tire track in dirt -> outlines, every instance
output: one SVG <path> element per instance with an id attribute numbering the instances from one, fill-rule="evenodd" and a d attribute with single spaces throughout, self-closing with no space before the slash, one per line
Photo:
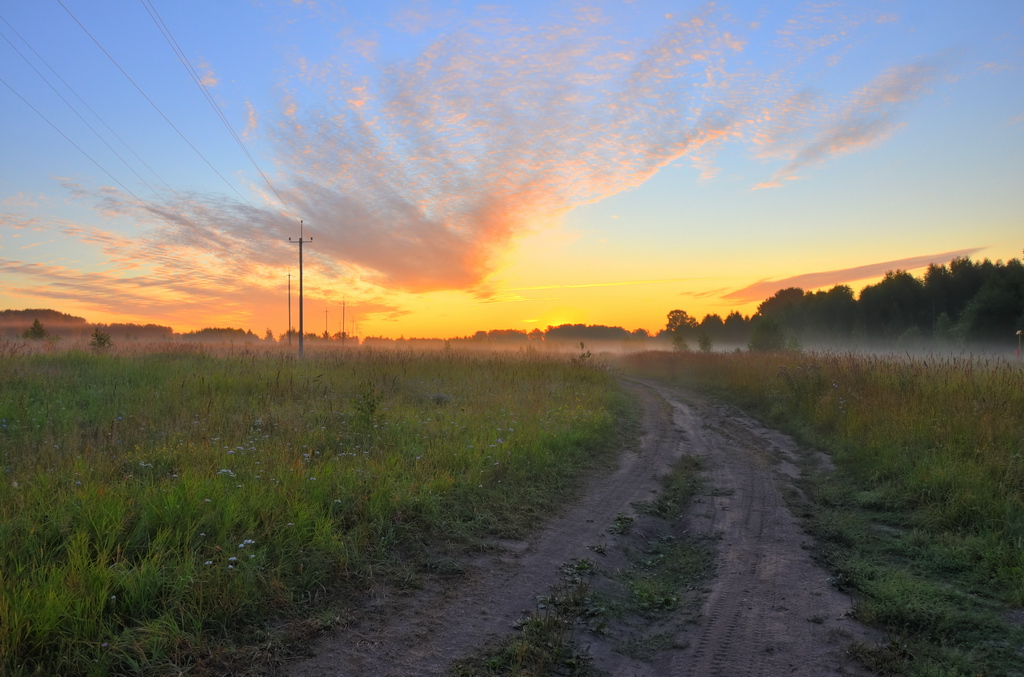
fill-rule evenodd
<path id="1" fill-rule="evenodd" d="M 687 453 L 702 456 L 706 464 L 705 477 L 710 489 L 704 503 L 692 505 L 687 522 L 691 534 L 719 534 L 717 571 L 706 600 L 700 625 L 684 630 L 676 639 L 678 645 L 690 647 L 660 657 L 661 674 L 702 676 L 727 675 L 731 677 L 794 675 L 871 674 L 845 656 L 845 648 L 852 640 L 873 641 L 871 633 L 849 617 L 851 599 L 830 586 L 827 573 L 813 562 L 806 548 L 809 540 L 783 500 L 781 487 L 799 475 L 799 448 L 789 437 L 766 428 L 731 407 L 708 403 L 689 394 L 651 384 L 672 406 L 674 421 L 688 440 Z M 821 462 L 819 454 L 810 458 Z"/>
<path id="2" fill-rule="evenodd" d="M 703 457 L 710 491 L 691 507 L 686 518 L 669 526 L 678 537 L 717 535 L 717 567 L 698 623 L 677 628 L 674 645 L 645 662 L 624 656 L 608 636 L 583 634 L 579 639 L 593 658 L 595 668 L 605 674 L 642 677 L 657 675 L 727 676 L 869 674 L 845 658 L 843 649 L 851 640 L 874 641 L 865 629 L 847 616 L 851 601 L 828 584 L 828 574 L 814 564 L 803 546 L 808 539 L 783 501 L 779 487 L 799 475 L 797 446 L 786 436 L 766 428 L 732 408 L 706 402 L 688 393 L 649 382 L 624 380 L 643 405 L 643 434 L 639 448 L 622 451 L 616 470 L 592 475 L 581 498 L 527 541 L 503 543 L 499 553 L 480 557 L 466 565 L 467 576 L 453 583 L 429 582 L 421 592 L 403 598 L 381 589 L 358 623 L 325 636 L 312 658 L 289 665 L 284 673 L 296 677 L 327 675 L 417 676 L 443 674 L 453 661 L 513 632 L 513 624 L 559 581 L 559 567 L 570 559 L 594 557 L 589 547 L 603 541 L 611 549 L 617 540 L 606 532 L 618 513 L 635 514 L 632 503 L 651 500 L 660 488 L 659 479 L 685 454 Z"/>
<path id="3" fill-rule="evenodd" d="M 641 400 L 643 433 L 639 447 L 621 452 L 616 470 L 591 476 L 581 498 L 528 541 L 503 543 L 504 553 L 479 558 L 467 566 L 468 576 L 452 586 L 435 585 L 410 598 L 396 598 L 382 590 L 376 604 L 382 611 L 354 627 L 334 632 L 316 648 L 316 656 L 289 666 L 286 674 L 296 677 L 331 675 L 414 676 L 443 674 L 451 662 L 495 639 L 511 634 L 516 620 L 535 607 L 537 595 L 544 594 L 559 581 L 559 566 L 570 560 L 594 555 L 588 548 L 604 538 L 603 532 L 619 513 L 632 513 L 631 502 L 651 499 L 660 488 L 659 479 L 684 453 L 664 400 L 651 389 L 635 385 L 627 385 Z"/>

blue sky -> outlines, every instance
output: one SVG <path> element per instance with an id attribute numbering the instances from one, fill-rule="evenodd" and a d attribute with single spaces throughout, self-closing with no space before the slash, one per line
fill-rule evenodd
<path id="1" fill-rule="evenodd" d="M 1024 204 L 1024 8 L 1017 2 L 599 2 L 484 4 L 461 2 L 42 1 L 0 4 L 0 158 L 0 307 L 52 307 L 99 321 L 159 322 L 180 330 L 208 326 L 285 329 L 288 273 L 298 274 L 295 247 L 300 217 L 315 241 L 306 251 L 307 313 L 338 315 L 344 298 L 362 334 L 423 336 L 584 321 L 658 330 L 673 307 L 697 314 L 755 309 L 760 292 L 795 277 L 803 284 L 863 286 L 894 266 L 914 268 L 959 254 L 1004 259 L 1021 256 Z M 240 148 L 157 28 L 155 11 L 246 150 Z M 102 141 L 50 87 L 48 80 L 96 130 Z"/>

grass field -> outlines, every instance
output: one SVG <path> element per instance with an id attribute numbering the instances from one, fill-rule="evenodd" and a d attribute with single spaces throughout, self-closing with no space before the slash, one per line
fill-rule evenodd
<path id="1" fill-rule="evenodd" d="M 859 619 L 887 630 L 890 640 L 886 646 L 857 648 L 863 660 L 884 675 L 1023 675 L 1024 667 L 1024 370 L 1019 363 L 969 358 L 927 359 L 796 353 L 659 353 L 624 355 L 622 365 L 633 373 L 714 393 L 832 454 L 839 470 L 830 477 L 813 477 L 804 488 L 811 502 L 798 507 L 821 544 L 817 553 L 834 572 L 836 585 L 854 594 Z"/>
<path id="2" fill-rule="evenodd" d="M 223 673 L 234 666 L 274 660 L 275 645 L 330 620 L 337 603 L 381 580 L 411 585 L 444 544 L 469 544 L 483 535 L 519 535 L 573 490 L 573 480 L 606 455 L 621 398 L 608 371 L 588 357 L 437 352 L 309 351 L 302 362 L 283 352 L 154 345 L 140 350 L 30 352 L 19 342 L 0 344 L 0 590 L 0 664 L 11 674 Z"/>

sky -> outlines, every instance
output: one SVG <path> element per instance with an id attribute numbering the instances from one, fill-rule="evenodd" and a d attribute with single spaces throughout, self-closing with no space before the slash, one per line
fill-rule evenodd
<path id="1" fill-rule="evenodd" d="M 300 236 L 305 332 L 346 331 L 363 336 L 452 337 L 490 329 L 532 329 L 567 323 L 607 324 L 658 331 L 673 308 L 696 315 L 749 313 L 780 288 L 824 289 L 847 283 L 857 291 L 894 268 L 916 272 L 956 257 L 1020 259 L 1024 243 L 1024 6 L 1017 0 L 871 0 L 856 2 L 630 0 L 493 3 L 422 0 L 358 2 L 319 0 L 0 0 L 0 308 L 53 308 L 99 322 L 157 323 L 187 331 L 211 326 L 282 332 L 298 320 Z"/>

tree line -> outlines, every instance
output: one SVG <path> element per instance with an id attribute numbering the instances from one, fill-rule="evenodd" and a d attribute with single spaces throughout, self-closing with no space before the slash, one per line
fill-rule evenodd
<path id="1" fill-rule="evenodd" d="M 759 304 L 755 313 L 747 317 L 734 310 L 726 315 L 708 314 L 700 320 L 679 309 L 668 312 L 666 326 L 653 334 L 644 329 L 628 330 L 620 326 L 569 324 L 527 330 L 497 329 L 449 339 L 394 339 L 306 333 L 305 339 L 382 346 L 486 345 L 511 347 L 533 345 L 572 346 L 581 342 L 597 347 L 608 345 L 712 349 L 733 348 L 773 349 L 818 346 L 913 349 L 930 347 L 949 348 L 971 345 L 1016 346 L 1014 338 L 1024 327 L 1024 264 L 1018 259 L 1002 262 L 961 257 L 942 265 L 931 264 L 920 278 L 901 270 L 889 271 L 878 283 L 866 286 L 857 295 L 849 285 L 837 285 L 828 290 L 808 292 L 796 287 L 781 289 Z M 110 340 L 171 340 L 232 342 L 289 341 L 289 331 L 276 338 L 269 328 L 262 339 L 250 330 L 211 327 L 178 335 L 168 326 L 129 323 L 93 324 L 82 318 L 48 309 L 0 310 L 0 336 L 35 338 L 106 336 Z"/>
<path id="2" fill-rule="evenodd" d="M 803 345 L 907 349 L 976 346 L 1018 346 L 1015 338 L 1024 327 L 1024 264 L 1017 258 L 1006 262 L 974 261 L 964 256 L 942 265 L 931 264 L 920 278 L 902 270 L 889 271 L 880 282 L 864 287 L 857 296 L 848 285 L 837 285 L 826 291 L 808 292 L 796 287 L 781 289 L 760 304 L 753 315 L 745 318 L 733 312 L 723 321 L 718 315 L 709 315 L 699 322 L 681 310 L 670 311 L 666 328 L 680 348 L 694 341 L 730 343 L 745 342 L 751 347 L 779 348 Z"/>
<path id="3" fill-rule="evenodd" d="M 0 336 L 31 338 L 59 338 L 76 339 L 90 337 L 97 330 L 119 340 L 169 340 L 176 335 L 171 327 L 153 324 L 117 323 L 90 323 L 84 318 L 50 309 L 34 309 L 14 310 L 0 310 Z"/>

